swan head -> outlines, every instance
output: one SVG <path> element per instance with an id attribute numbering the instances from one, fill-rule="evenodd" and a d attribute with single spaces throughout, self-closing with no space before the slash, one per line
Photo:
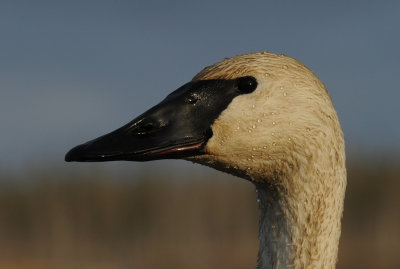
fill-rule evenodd
<path id="1" fill-rule="evenodd" d="M 263 52 L 243 55 L 225 59 L 204 69 L 189 82 L 170 94 L 160 103 L 124 126 L 108 134 L 73 148 L 66 156 L 66 161 L 107 161 L 120 160 L 143 161 L 172 158 L 181 158 L 206 165 L 245 178 L 254 182 L 278 183 L 286 174 L 301 173 L 305 169 L 312 167 L 315 161 L 331 163 L 333 168 L 338 164 L 344 166 L 344 153 L 343 137 L 339 122 L 330 97 L 323 83 L 306 67 L 295 59 L 282 55 Z"/>
<path id="2" fill-rule="evenodd" d="M 191 81 L 174 91 L 158 104 L 124 126 L 110 133 L 73 148 L 66 154 L 65 161 L 147 161 L 161 159 L 184 159 L 209 166 L 246 179 L 256 184 L 259 190 L 260 212 L 260 239 L 259 268 L 272 268 L 279 264 L 289 267 L 304 268 L 335 268 L 346 181 L 344 142 L 341 127 L 330 97 L 325 87 L 312 71 L 296 60 L 286 56 L 264 52 L 242 55 L 225 59 L 201 71 Z"/>
<path id="3" fill-rule="evenodd" d="M 291 175 L 305 173 L 311 170 L 315 173 L 329 173 L 323 167 L 331 167 L 343 170 L 344 166 L 344 144 L 343 135 L 337 115 L 328 92 L 325 86 L 310 69 L 298 61 L 290 57 L 263 52 L 237 56 L 225 59 L 214 65 L 207 67 L 195 76 L 193 80 L 226 79 L 232 79 L 246 77 L 253 77 L 257 82 L 257 87 L 250 93 L 235 97 L 216 119 L 211 127 L 213 135 L 208 141 L 203 150 L 206 154 L 186 158 L 210 166 L 217 169 L 241 176 L 254 182 L 277 183 Z"/>

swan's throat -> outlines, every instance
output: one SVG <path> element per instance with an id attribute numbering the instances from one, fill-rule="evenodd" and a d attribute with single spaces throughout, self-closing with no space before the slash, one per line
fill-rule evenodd
<path id="1" fill-rule="evenodd" d="M 340 187 L 330 189 L 321 187 L 322 193 L 315 190 L 308 193 L 306 191 L 295 194 L 290 190 L 275 185 L 261 184 L 257 183 L 256 186 L 258 194 L 257 200 L 259 204 L 260 214 L 260 219 L 259 234 L 260 246 L 258 256 L 258 268 L 263 269 L 300 268 L 304 269 L 317 268 L 335 268 L 337 257 L 338 243 L 340 235 L 340 223 L 343 207 L 344 188 L 337 184 Z M 326 179 L 321 182 L 328 181 Z"/>
<path id="2" fill-rule="evenodd" d="M 293 268 L 295 252 L 293 245 L 291 232 L 288 221 L 285 215 L 285 202 L 279 193 L 271 187 L 264 184 L 256 184 L 256 190 L 258 194 L 257 202 L 259 203 L 260 216 L 259 221 L 259 240 L 258 269 L 287 268 Z"/>

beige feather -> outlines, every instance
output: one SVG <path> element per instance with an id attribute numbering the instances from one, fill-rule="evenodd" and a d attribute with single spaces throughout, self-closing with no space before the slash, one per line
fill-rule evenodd
<path id="1" fill-rule="evenodd" d="M 329 95 L 324 85 L 311 70 L 295 59 L 282 55 L 263 52 L 243 55 L 225 59 L 211 66 L 207 67 L 194 77 L 193 80 L 215 79 L 222 78 L 229 79 L 244 76 L 253 76 L 257 79 L 258 87 L 253 93 L 241 95 L 235 98 L 216 120 L 212 126 L 213 135 L 205 147 L 206 155 L 187 159 L 242 177 L 255 183 L 259 191 L 260 211 L 260 241 L 259 264 L 260 268 L 334 268 L 336 264 L 346 182 L 345 151 L 343 135 L 338 118 Z"/>

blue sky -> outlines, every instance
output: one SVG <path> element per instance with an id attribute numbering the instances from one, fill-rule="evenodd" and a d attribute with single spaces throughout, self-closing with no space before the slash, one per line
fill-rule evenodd
<path id="1" fill-rule="evenodd" d="M 373 152 L 400 151 L 400 89 L 400 33 L 400 1 L 198 1 L 192 3 L 188 1 L 111 1 L 0 1 L 0 122 L 1 126 L 0 147 L 0 167 L 4 169 L 49 161 L 62 165 L 64 154 L 69 148 L 110 131 L 127 122 L 162 99 L 170 92 L 188 81 L 205 66 L 234 55 L 265 50 L 295 57 L 311 68 L 328 87 L 341 120 L 347 143 L 348 152 Z"/>

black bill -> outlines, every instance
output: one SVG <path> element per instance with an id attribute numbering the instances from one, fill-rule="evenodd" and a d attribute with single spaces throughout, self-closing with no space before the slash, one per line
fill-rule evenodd
<path id="1" fill-rule="evenodd" d="M 71 149 L 65 156 L 65 161 L 94 162 L 123 160 L 136 161 L 146 161 L 160 159 L 174 159 L 203 154 L 202 150 L 212 135 L 211 127 L 215 120 L 236 96 L 249 92 L 251 88 L 255 89 L 257 82 L 253 77 L 243 77 L 236 79 L 199 80 L 187 83 L 169 95 L 160 103 L 124 126 L 110 133 Z"/>

